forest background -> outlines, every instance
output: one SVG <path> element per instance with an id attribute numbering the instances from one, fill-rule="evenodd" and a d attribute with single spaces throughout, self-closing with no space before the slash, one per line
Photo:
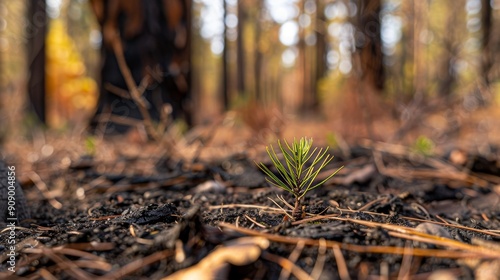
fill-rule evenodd
<path id="1" fill-rule="evenodd" d="M 174 116 L 168 126 L 176 126 L 181 130 L 213 124 L 224 126 L 229 122 L 234 126 L 246 129 L 247 136 L 265 144 L 275 137 L 310 134 L 332 145 L 364 138 L 412 144 L 422 140 L 437 146 L 454 142 L 465 142 L 474 146 L 498 141 L 495 131 L 499 98 L 500 2 L 493 0 L 422 1 L 374 0 L 269 0 L 263 1 L 241 0 L 210 1 L 206 0 L 179 1 L 169 10 L 181 18 L 184 31 L 175 30 L 177 40 L 183 31 L 188 38 L 185 52 L 181 54 L 189 64 L 174 63 L 179 53 L 174 53 L 163 74 L 173 76 L 176 70 L 186 73 L 184 83 L 186 96 L 179 110 L 188 111 Z M 2 139 L 30 139 L 34 130 L 42 127 L 58 131 L 87 132 L 90 120 L 95 119 L 100 100 L 99 95 L 114 94 L 111 84 L 103 84 L 102 69 L 106 37 L 96 15 L 94 4 L 103 1 L 67 0 L 43 1 L 0 1 L 0 42 Z M 143 122 L 126 122 L 140 131 L 145 131 Z M 115 120 L 97 118 L 97 123 Z M 182 88 L 178 79 L 173 87 Z M 128 92 L 127 87 L 114 90 Z"/>

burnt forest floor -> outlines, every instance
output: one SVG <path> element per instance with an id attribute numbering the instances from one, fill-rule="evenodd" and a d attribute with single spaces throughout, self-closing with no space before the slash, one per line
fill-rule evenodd
<path id="1" fill-rule="evenodd" d="M 361 279 L 388 278 L 439 279 L 498 279 L 500 272 L 500 164 L 493 145 L 489 156 L 459 150 L 427 156 L 407 147 L 368 141 L 332 152 L 336 157 L 320 177 L 343 165 L 343 170 L 331 180 L 305 197 L 305 214 L 302 220 L 292 221 L 284 215 L 291 212 L 287 203 L 293 203 L 291 195 L 269 185 L 256 167 L 255 160 L 269 163 L 262 148 L 255 151 L 237 147 L 220 157 L 205 156 L 193 161 L 171 156 L 180 151 L 165 151 L 156 145 L 146 144 L 130 136 L 128 141 L 110 141 L 88 155 L 89 148 L 69 140 L 63 144 L 48 141 L 38 146 L 39 153 L 25 150 L 16 154 L 16 149 L 22 150 L 22 146 L 11 145 L 5 160 L 19 164 L 19 180 L 24 189 L 32 217 L 16 229 L 17 253 L 15 275 L 7 271 L 7 245 L 0 246 L 1 260 L 0 277 L 35 279 L 159 279 L 283 279 Z M 0 233 L 0 244 L 6 244 L 9 232 L 5 230 Z M 198 147 L 191 154 L 201 153 Z"/>

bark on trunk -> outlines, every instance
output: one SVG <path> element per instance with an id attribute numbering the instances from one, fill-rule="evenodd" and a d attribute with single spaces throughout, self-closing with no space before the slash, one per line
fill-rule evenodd
<path id="1" fill-rule="evenodd" d="M 35 0 L 31 1 L 28 1 L 28 22 L 27 35 L 29 39 L 28 41 L 27 56 L 29 77 L 28 84 L 28 93 L 31 106 L 42 123 L 46 123 L 45 92 L 45 65 L 46 61 L 45 48 L 45 39 L 47 31 L 47 22 L 46 5 L 45 0 Z"/>

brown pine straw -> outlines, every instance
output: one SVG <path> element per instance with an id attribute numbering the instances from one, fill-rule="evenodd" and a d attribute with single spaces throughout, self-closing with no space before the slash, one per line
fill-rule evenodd
<path id="1" fill-rule="evenodd" d="M 71 277 L 76 279 L 97 280 L 120 279 L 146 266 L 171 256 L 175 253 L 171 250 L 165 250 L 157 252 L 145 257 L 131 262 L 117 270 L 111 272 L 112 266 L 106 260 L 93 254 L 79 250 L 62 247 L 49 248 L 42 246 L 35 248 L 26 248 L 22 251 L 31 255 L 28 258 L 28 262 L 38 259 L 43 256 L 50 258 L 55 264 L 53 267 L 40 269 L 35 273 L 45 279 L 56 279 L 50 271 L 59 270 L 65 271 Z M 85 247 L 84 244 L 77 246 L 83 249 L 93 248 L 98 251 L 101 250 L 109 249 L 108 243 L 102 243 L 103 246 L 98 246 L 101 244 L 89 244 Z M 103 271 L 108 273 L 102 276 L 98 276 L 87 272 L 81 268 L 88 268 Z M 80 260 L 70 260 L 65 256 L 80 257 Z"/>
<path id="2" fill-rule="evenodd" d="M 34 184 L 39 190 L 42 195 L 49 203 L 53 208 L 57 209 L 61 209 L 63 204 L 56 199 L 54 197 L 50 192 L 46 184 L 36 172 L 32 171 L 29 171 L 27 175 Z"/>
<path id="3" fill-rule="evenodd" d="M 345 259 L 339 247 L 340 246 L 334 245 L 332 249 L 333 249 L 334 256 L 337 264 L 338 273 L 341 280 L 350 280 L 350 278 L 347 265 L 345 261 Z"/>
<path id="4" fill-rule="evenodd" d="M 106 260 L 93 254 L 75 249 L 61 247 L 49 248 L 42 245 L 35 248 L 24 248 L 22 252 L 30 254 L 27 260 L 27 264 L 44 256 L 49 258 L 56 264 L 49 268 L 37 271 L 37 273 L 45 279 L 50 279 L 52 275 L 50 271 L 58 270 L 62 270 L 72 277 L 79 279 L 92 279 L 96 276 L 85 271 L 81 268 L 90 268 L 95 270 L 110 271 L 113 267 Z M 99 251 L 99 244 L 87 245 L 82 244 L 77 246 L 83 249 L 87 248 L 88 249 L 92 247 Z M 78 257 L 83 259 L 77 260 L 69 260 L 66 256 Z M 106 249 L 110 247 L 104 242 L 102 249 Z M 21 266 L 26 265 L 23 262 Z"/>
<path id="5" fill-rule="evenodd" d="M 319 239 L 318 254 L 315 264 L 311 272 L 310 277 L 314 279 L 319 279 L 323 271 L 324 266 L 326 259 L 326 251 L 327 249 L 324 238 L 320 238 L 322 239 Z"/>
<path id="6" fill-rule="evenodd" d="M 456 241 L 424 234 L 417 232 L 422 236 L 414 238 L 408 234 L 401 234 L 401 238 L 416 239 L 425 242 L 448 247 L 448 249 L 430 249 L 414 248 L 412 254 L 414 256 L 428 257 L 447 258 L 453 259 L 462 258 L 500 258 L 500 252 L 477 246 L 465 244 Z M 309 246 L 319 246 L 319 240 L 305 238 L 284 236 L 273 234 L 265 233 L 245 228 L 237 227 L 231 224 L 225 223 L 220 223 L 219 227 L 226 230 L 233 231 L 243 234 L 253 236 L 260 236 L 266 238 L 271 241 L 288 244 L 296 244 L 300 241 Z M 402 255 L 406 253 L 406 249 L 402 247 L 386 246 L 365 246 L 353 244 L 349 244 L 330 240 L 326 240 L 326 246 L 329 247 L 337 246 L 342 249 L 359 253 L 368 253 L 395 254 Z M 369 225 L 373 227 L 384 225 L 384 224 L 340 218 L 337 219 L 340 220 L 355 222 L 360 222 L 360 224 Z"/>
<path id="7" fill-rule="evenodd" d="M 288 258 L 289 261 L 293 263 L 296 263 L 300 256 L 302 252 L 305 245 L 303 241 L 299 241 L 292 252 L 291 253 Z M 289 279 L 291 271 L 290 270 L 282 269 L 282 270 L 278 279 L 278 280 L 282 280 Z"/>
<path id="8" fill-rule="evenodd" d="M 379 173 L 389 177 L 408 179 L 436 179 L 440 180 L 461 182 L 471 185 L 476 185 L 484 188 L 488 187 L 492 184 L 500 184 L 500 177 L 495 175 L 475 173 L 468 171 L 460 170 L 455 166 L 445 161 L 430 157 L 422 158 L 423 161 L 429 168 L 421 170 L 415 169 L 410 169 L 399 167 L 388 167 L 384 165 L 382 153 L 386 153 L 398 158 L 409 159 L 413 153 L 408 147 L 400 145 L 381 142 L 376 142 L 366 139 L 362 145 L 367 148 L 373 150 L 374 162 Z"/>
<path id="9" fill-rule="evenodd" d="M 402 259 L 401 266 L 398 273 L 398 279 L 410 279 L 410 274 L 412 262 L 412 252 L 413 248 L 411 246 L 407 240 L 405 248 L 406 249 Z"/>
<path id="10" fill-rule="evenodd" d="M 75 263 L 64 256 L 56 253 L 52 250 L 48 248 L 42 248 L 42 254 L 54 261 L 58 267 L 62 270 L 66 271 L 70 276 L 77 279 L 90 280 L 94 278 L 95 276 L 83 270 Z"/>
<path id="11" fill-rule="evenodd" d="M 57 280 L 57 278 L 51 273 L 46 269 L 42 268 L 38 271 L 39 277 L 40 275 L 43 279 L 48 280 Z"/>
<path id="12" fill-rule="evenodd" d="M 132 273 L 144 267 L 173 255 L 175 253 L 171 250 L 162 250 L 164 251 L 159 251 L 148 256 L 143 258 L 141 258 L 131 262 L 117 270 L 109 273 L 100 277 L 95 278 L 94 280 L 122 279 L 123 277 Z"/>
<path id="13" fill-rule="evenodd" d="M 496 258 L 500 258 L 500 251 L 496 250 L 492 250 L 488 248 L 464 243 L 451 239 L 428 234 L 420 232 L 412 228 L 389 224 L 385 224 L 381 223 L 345 218 L 331 217 L 330 219 L 346 221 L 363 225 L 370 227 L 378 227 L 390 230 L 389 235 L 396 237 L 403 238 L 415 241 L 419 241 L 447 247 L 453 249 L 459 249 L 478 253 L 486 257 Z"/>
<path id="14" fill-rule="evenodd" d="M 460 225 L 458 224 L 454 224 L 446 222 L 444 219 L 438 216 L 436 217 L 443 222 L 439 222 L 430 220 L 416 218 L 404 216 L 400 216 L 400 218 L 410 221 L 431 223 L 443 226 L 452 227 L 460 229 L 465 230 L 481 233 L 482 234 L 500 237 L 500 233 L 494 230 L 483 230 L 469 227 Z M 357 213 L 361 213 L 378 216 L 388 217 L 390 215 L 386 214 L 367 211 L 363 211 L 337 208 L 338 211 L 344 212 Z"/>
<path id="15" fill-rule="evenodd" d="M 94 254 L 79 250 L 61 247 L 50 248 L 42 246 L 43 247 L 37 248 L 27 248 L 23 249 L 23 252 L 33 254 L 43 254 L 48 252 L 49 251 L 55 254 L 66 255 L 74 257 L 78 257 L 87 259 L 92 260 L 98 262 L 106 262 L 106 260 L 105 259 Z M 98 251 L 100 250 L 95 250 Z"/>
<path id="16" fill-rule="evenodd" d="M 315 279 L 310 276 L 302 269 L 289 260 L 280 256 L 269 253 L 267 251 L 263 251 L 261 257 L 263 259 L 277 263 L 279 265 L 285 270 L 289 271 L 289 273 L 293 274 L 297 279 L 302 280 L 311 280 Z"/>
<path id="17" fill-rule="evenodd" d="M 497 237 L 500 237 L 500 232 L 495 230 L 485 230 L 473 228 L 456 224 L 449 223 L 445 221 L 439 216 L 437 218 L 444 221 L 442 222 L 435 221 L 404 216 L 400 216 L 400 218 L 410 221 L 419 222 L 426 222 L 444 226 L 467 230 Z M 282 213 L 283 211 L 282 209 L 271 207 L 246 204 L 227 204 L 225 205 L 218 205 L 210 206 L 209 210 L 228 208 L 248 208 L 261 209 L 264 211 Z M 329 215 L 316 215 L 312 217 L 293 222 L 292 225 L 296 225 L 304 223 L 327 219 L 340 216 L 340 214 L 333 214 Z M 386 214 L 373 212 L 339 208 L 335 208 L 341 212 L 356 213 L 360 213 L 378 216 L 388 217 L 390 215 Z"/>
<path id="18" fill-rule="evenodd" d="M 267 228 L 266 226 L 258 222 L 254 219 L 245 214 L 244 217 L 254 224 L 261 228 Z"/>

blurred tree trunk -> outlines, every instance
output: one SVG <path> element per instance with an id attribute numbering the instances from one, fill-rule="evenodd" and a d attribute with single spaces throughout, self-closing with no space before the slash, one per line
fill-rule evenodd
<path id="1" fill-rule="evenodd" d="M 245 65 L 245 70 L 244 74 L 245 78 L 245 93 L 250 99 L 257 100 L 257 81 L 256 76 L 257 56 L 257 47 L 258 43 L 257 36 L 257 29 L 259 25 L 258 18 L 262 1 L 242 0 L 245 16 L 243 36 L 244 44 L 243 46 L 246 59 L 247 57 L 247 62 Z"/>
<path id="2" fill-rule="evenodd" d="M 4 58 L 3 57 L 3 52 L 0 52 L 0 93 L 3 92 L 3 88 L 5 85 L 6 81 L 4 81 L 3 63 Z M 5 14 L 5 10 L 6 8 L 2 0 L 0 0 L 0 14 Z M 2 108 L 2 103 L 0 103 L 0 111 Z M 0 136 L 1 137 L 1 134 Z M 0 140 L 1 142 L 1 139 Z"/>
<path id="3" fill-rule="evenodd" d="M 239 94 L 241 94 L 238 84 L 240 76 L 239 77 L 240 66 L 237 62 L 241 59 L 238 55 L 242 49 L 239 48 L 242 46 L 241 41 L 235 40 L 235 35 L 240 31 L 240 22 L 238 19 L 238 25 L 235 27 L 229 27 L 225 22 L 224 27 L 224 32 L 223 36 L 224 40 L 224 48 L 222 56 L 223 88 L 223 106 L 224 110 L 228 110 L 233 105 Z M 224 15 L 224 19 L 226 19 L 230 16 L 236 16 L 238 5 L 229 5 L 223 0 Z M 236 38 L 239 38 L 239 33 Z"/>
<path id="4" fill-rule="evenodd" d="M 230 103 L 231 98 L 233 95 L 231 84 L 230 85 L 231 80 L 229 76 L 230 58 L 229 60 L 230 50 L 229 50 L 230 46 L 227 33 L 228 28 L 225 22 L 225 19 L 227 19 L 228 13 L 228 9 L 227 4 L 225 0 L 223 0 L 224 20 L 224 29 L 223 35 L 224 43 L 224 47 L 222 55 L 222 83 L 223 91 L 222 89 L 223 97 L 222 95 L 223 107 L 226 110 L 228 110 Z"/>
<path id="5" fill-rule="evenodd" d="M 380 16 L 382 0 L 351 0 L 349 4 L 354 4 L 356 8 L 356 15 L 351 19 L 354 30 L 355 45 L 356 49 L 352 54 L 352 67 L 350 79 L 348 85 L 346 98 L 343 102 L 342 110 L 342 114 L 350 120 L 344 133 L 348 137 L 353 136 L 357 138 L 362 137 L 377 138 L 374 131 L 373 124 L 376 119 L 381 117 L 385 112 L 381 105 L 381 94 L 384 88 L 385 78 L 385 73 L 383 63 Z"/>
<path id="6" fill-rule="evenodd" d="M 263 55 L 261 49 L 263 32 L 262 31 L 262 21 L 261 17 L 262 11 L 262 1 L 253 2 L 246 0 L 241 0 L 234 5 L 228 5 L 224 0 L 223 3 L 225 13 L 224 18 L 230 15 L 237 15 L 238 19 L 238 23 L 235 30 L 232 29 L 228 30 L 228 26 L 225 26 L 224 33 L 223 68 L 223 83 L 224 93 L 223 102 L 226 110 L 236 103 L 243 100 L 262 101 L 263 93 L 266 90 L 263 84 L 266 79 L 264 66 Z M 233 36 L 237 33 L 236 40 L 232 41 L 228 36 Z"/>
<path id="7" fill-rule="evenodd" d="M 165 118 L 166 103 L 171 106 L 171 115 L 175 118 L 183 119 L 191 125 L 192 117 L 190 98 L 191 59 L 190 49 L 191 15 L 191 0 L 155 0 L 150 1 L 130 0 L 91 0 L 92 7 L 102 28 L 103 42 L 101 51 L 102 61 L 100 95 L 95 116 L 92 121 L 94 128 L 103 123 L 105 133 L 124 132 L 129 128 L 128 123 L 133 123 L 144 118 L 136 103 L 122 93 L 129 91 L 127 84 L 121 72 L 114 52 L 113 45 L 114 40 L 120 40 L 123 50 L 123 55 L 134 79 L 134 83 L 144 90 L 142 97 L 147 105 L 147 111 L 153 120 L 160 120 Z M 110 115 L 115 117 L 109 121 Z"/>
<path id="8" fill-rule="evenodd" d="M 295 109 L 302 113 L 305 113 L 311 109 L 311 104 L 313 99 L 311 95 L 315 94 L 311 92 L 311 77 L 310 64 L 308 53 L 308 49 L 306 43 L 306 35 L 307 31 L 305 26 L 301 26 L 299 19 L 299 41 L 297 44 L 298 51 L 297 66 L 297 79 L 299 82 L 299 98 L 300 102 L 299 107 Z M 299 0 L 297 4 L 299 7 L 299 18 L 305 14 L 304 8 L 305 2 L 304 0 Z"/>
<path id="9" fill-rule="evenodd" d="M 317 81 L 325 77 L 327 70 L 326 45 L 327 47 L 327 24 L 326 17 L 324 12 L 325 6 L 324 0 L 316 0 L 316 16 L 315 21 L 316 49 L 316 56 L 315 83 L 314 88 L 317 88 Z"/>
<path id="10" fill-rule="evenodd" d="M 444 36 L 442 42 L 444 50 L 441 56 L 440 69 L 438 73 L 439 80 L 438 85 L 438 95 L 442 97 L 448 98 L 452 95 L 457 76 L 454 63 L 458 55 L 461 40 L 459 40 L 459 33 L 467 27 L 463 26 L 459 26 L 463 23 L 463 18 L 465 18 L 464 10 L 465 4 L 463 1 L 459 0 L 458 1 L 450 2 L 446 10 L 448 12 L 446 21 L 446 25 L 450 27 Z"/>
<path id="11" fill-rule="evenodd" d="M 311 93 L 309 92 L 308 75 L 310 74 L 307 70 L 308 66 L 307 63 L 305 37 L 305 28 L 299 24 L 299 28 L 297 48 L 298 52 L 297 59 L 295 70 L 298 91 L 297 92 L 298 97 L 297 100 L 298 104 L 292 104 L 292 112 L 297 113 L 305 113 L 306 109 L 308 106 L 308 98 Z M 304 0 L 299 0 L 297 4 L 299 10 L 298 17 L 300 18 L 304 13 Z"/>
<path id="12" fill-rule="evenodd" d="M 263 78 L 266 79 L 262 75 L 263 71 L 262 66 L 263 55 L 261 49 L 261 45 L 260 43 L 262 39 L 262 16 L 261 18 L 262 10 L 262 5 L 263 1 L 256 1 L 255 6 L 253 11 L 254 25 L 254 29 L 255 29 L 253 49 L 255 57 L 254 62 L 255 60 L 254 71 L 255 95 L 255 99 L 262 102 L 262 88 Z"/>
<path id="13" fill-rule="evenodd" d="M 402 4 L 402 9 L 406 22 L 403 26 L 402 39 L 402 55 L 395 73 L 397 76 L 397 92 L 399 92 L 397 99 L 398 104 L 404 104 L 410 99 L 411 99 L 415 90 L 414 86 L 413 71 L 414 67 L 410 67 L 414 62 L 414 49 L 413 51 L 415 36 L 414 27 L 413 23 L 415 16 L 414 4 L 410 1 L 404 1 Z"/>
<path id="14" fill-rule="evenodd" d="M 261 75 L 259 71 L 262 63 L 261 58 L 261 54 L 259 54 L 259 43 L 261 32 L 260 21 L 260 17 L 262 6 L 262 1 L 242 0 L 237 1 L 237 15 L 238 19 L 237 32 L 237 51 L 236 49 L 237 57 L 237 86 L 238 94 L 243 97 L 255 100 L 259 99 L 259 95 L 260 79 Z"/>
<path id="15" fill-rule="evenodd" d="M 488 86 L 490 82 L 489 75 L 490 75 L 490 71 L 493 65 L 493 60 L 491 44 L 492 30 L 493 23 L 492 14 L 493 10 L 489 0 L 481 0 L 481 8 L 482 6 L 481 15 L 482 41 L 481 44 L 482 49 L 481 58 L 481 65 L 480 74 L 483 81 L 486 86 Z"/>
<path id="16" fill-rule="evenodd" d="M 244 32 L 244 27 L 246 20 L 246 14 L 244 5 L 245 1 L 243 0 L 238 0 L 237 7 L 237 16 L 238 20 L 237 31 L 237 89 L 239 95 L 244 94 L 245 90 L 246 81 L 245 80 L 246 61 L 245 57 Z"/>
<path id="17" fill-rule="evenodd" d="M 27 57 L 29 77 L 28 82 L 28 92 L 31 106 L 41 122 L 46 123 L 45 92 L 45 66 L 46 62 L 45 47 L 45 39 L 47 32 L 47 22 L 46 5 L 45 0 L 33 0 L 28 2 L 27 13 L 28 23 L 26 36 L 28 37 L 27 50 Z"/>
<path id="18" fill-rule="evenodd" d="M 359 59 L 359 67 L 361 82 L 372 86 L 377 92 L 381 92 L 384 87 L 385 77 L 385 73 L 383 65 L 383 59 L 381 33 L 380 13 L 382 2 L 381 0 L 356 0 L 357 8 L 357 16 L 354 24 L 357 30 L 355 35 L 357 52 Z"/>
<path id="19" fill-rule="evenodd" d="M 427 74 L 428 69 L 427 65 L 427 61 L 425 58 L 425 54 L 424 45 L 422 41 L 421 43 L 420 36 L 424 33 L 422 32 L 427 32 L 427 18 L 426 16 L 428 11 L 427 2 L 425 1 L 413 1 L 414 16 L 413 20 L 413 81 L 414 97 L 418 100 L 423 100 L 424 98 L 428 83 Z"/>
<path id="20" fill-rule="evenodd" d="M 312 19 L 311 22 L 304 27 L 299 24 L 298 61 L 298 79 L 301 84 L 300 97 L 300 101 L 299 111 L 304 114 L 314 113 L 318 107 L 316 84 L 316 66 L 318 62 L 315 57 L 316 52 L 315 48 L 306 42 L 315 32 L 315 23 Z M 300 13 L 299 11 L 299 16 L 309 16 L 306 10 L 307 1 L 302 0 L 298 2 Z M 315 44 L 318 44 L 317 40 Z"/>

